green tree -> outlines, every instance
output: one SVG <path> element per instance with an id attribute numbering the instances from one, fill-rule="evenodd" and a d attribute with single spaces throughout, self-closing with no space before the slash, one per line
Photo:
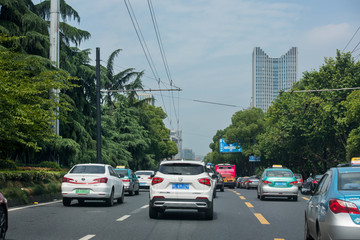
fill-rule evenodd
<path id="1" fill-rule="evenodd" d="M 55 118 L 55 110 L 57 106 L 67 110 L 67 102 L 62 100 L 58 105 L 51 95 L 51 89 L 70 89 L 75 86 L 71 81 L 75 79 L 71 77 L 64 71 L 53 68 L 50 61 L 41 57 L 14 52 L 6 49 L 0 49 L 0 157 L 6 158 L 16 153 L 19 149 L 24 147 L 29 149 L 40 150 L 38 142 L 53 139 L 54 135 L 53 131 L 51 127 Z M 0 36 L 0 43 L 8 40 L 5 36 Z"/>

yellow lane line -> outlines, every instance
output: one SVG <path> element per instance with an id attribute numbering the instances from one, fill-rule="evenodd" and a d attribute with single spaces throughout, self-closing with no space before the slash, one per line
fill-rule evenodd
<path id="1" fill-rule="evenodd" d="M 246 202 L 244 203 L 248 206 L 246 207 L 253 208 L 254 207 L 250 202 Z"/>
<path id="2" fill-rule="evenodd" d="M 240 199 L 245 200 L 246 198 L 242 196 L 239 196 Z"/>
<path id="3" fill-rule="evenodd" d="M 301 197 L 304 199 L 308 201 L 310 199 L 306 197 Z"/>
<path id="4" fill-rule="evenodd" d="M 274 240 L 286 240 L 283 238 L 274 238 Z"/>
<path id="5" fill-rule="evenodd" d="M 254 213 L 254 214 L 258 220 L 259 220 L 261 224 L 271 224 L 261 215 L 263 214 L 258 213 Z"/>
<path id="6" fill-rule="evenodd" d="M 237 195 L 241 195 L 241 193 L 238 193 L 236 192 Z"/>

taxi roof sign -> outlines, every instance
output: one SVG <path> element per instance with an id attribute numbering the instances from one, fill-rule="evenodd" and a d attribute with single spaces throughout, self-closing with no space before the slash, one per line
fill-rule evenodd
<path id="1" fill-rule="evenodd" d="M 119 165 L 115 167 L 117 168 L 121 168 L 125 169 L 125 166 L 123 165 Z"/>
<path id="2" fill-rule="evenodd" d="M 272 165 L 273 168 L 282 168 L 284 166 L 277 164 Z"/>
<path id="3" fill-rule="evenodd" d="M 351 166 L 360 166 L 360 157 L 353 157 L 351 160 Z"/>

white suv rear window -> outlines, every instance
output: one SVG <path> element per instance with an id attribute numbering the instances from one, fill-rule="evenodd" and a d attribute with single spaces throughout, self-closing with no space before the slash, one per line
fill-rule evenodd
<path id="1" fill-rule="evenodd" d="M 166 164 L 160 165 L 159 172 L 164 173 L 162 174 L 179 175 L 195 175 L 202 174 L 205 170 L 204 171 L 204 166 L 200 165 L 190 164 L 184 164 L 178 163 L 176 164 Z"/>

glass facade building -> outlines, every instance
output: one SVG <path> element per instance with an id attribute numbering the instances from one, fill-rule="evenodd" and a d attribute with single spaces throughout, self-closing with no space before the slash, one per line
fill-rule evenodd
<path id="1" fill-rule="evenodd" d="M 259 47 L 255 47 L 253 51 L 252 76 L 252 107 L 261 108 L 265 112 L 278 95 L 280 90 L 290 89 L 297 80 L 298 72 L 297 74 L 298 64 L 298 51 L 297 47 L 293 47 L 285 54 L 278 58 L 271 58 Z"/>

